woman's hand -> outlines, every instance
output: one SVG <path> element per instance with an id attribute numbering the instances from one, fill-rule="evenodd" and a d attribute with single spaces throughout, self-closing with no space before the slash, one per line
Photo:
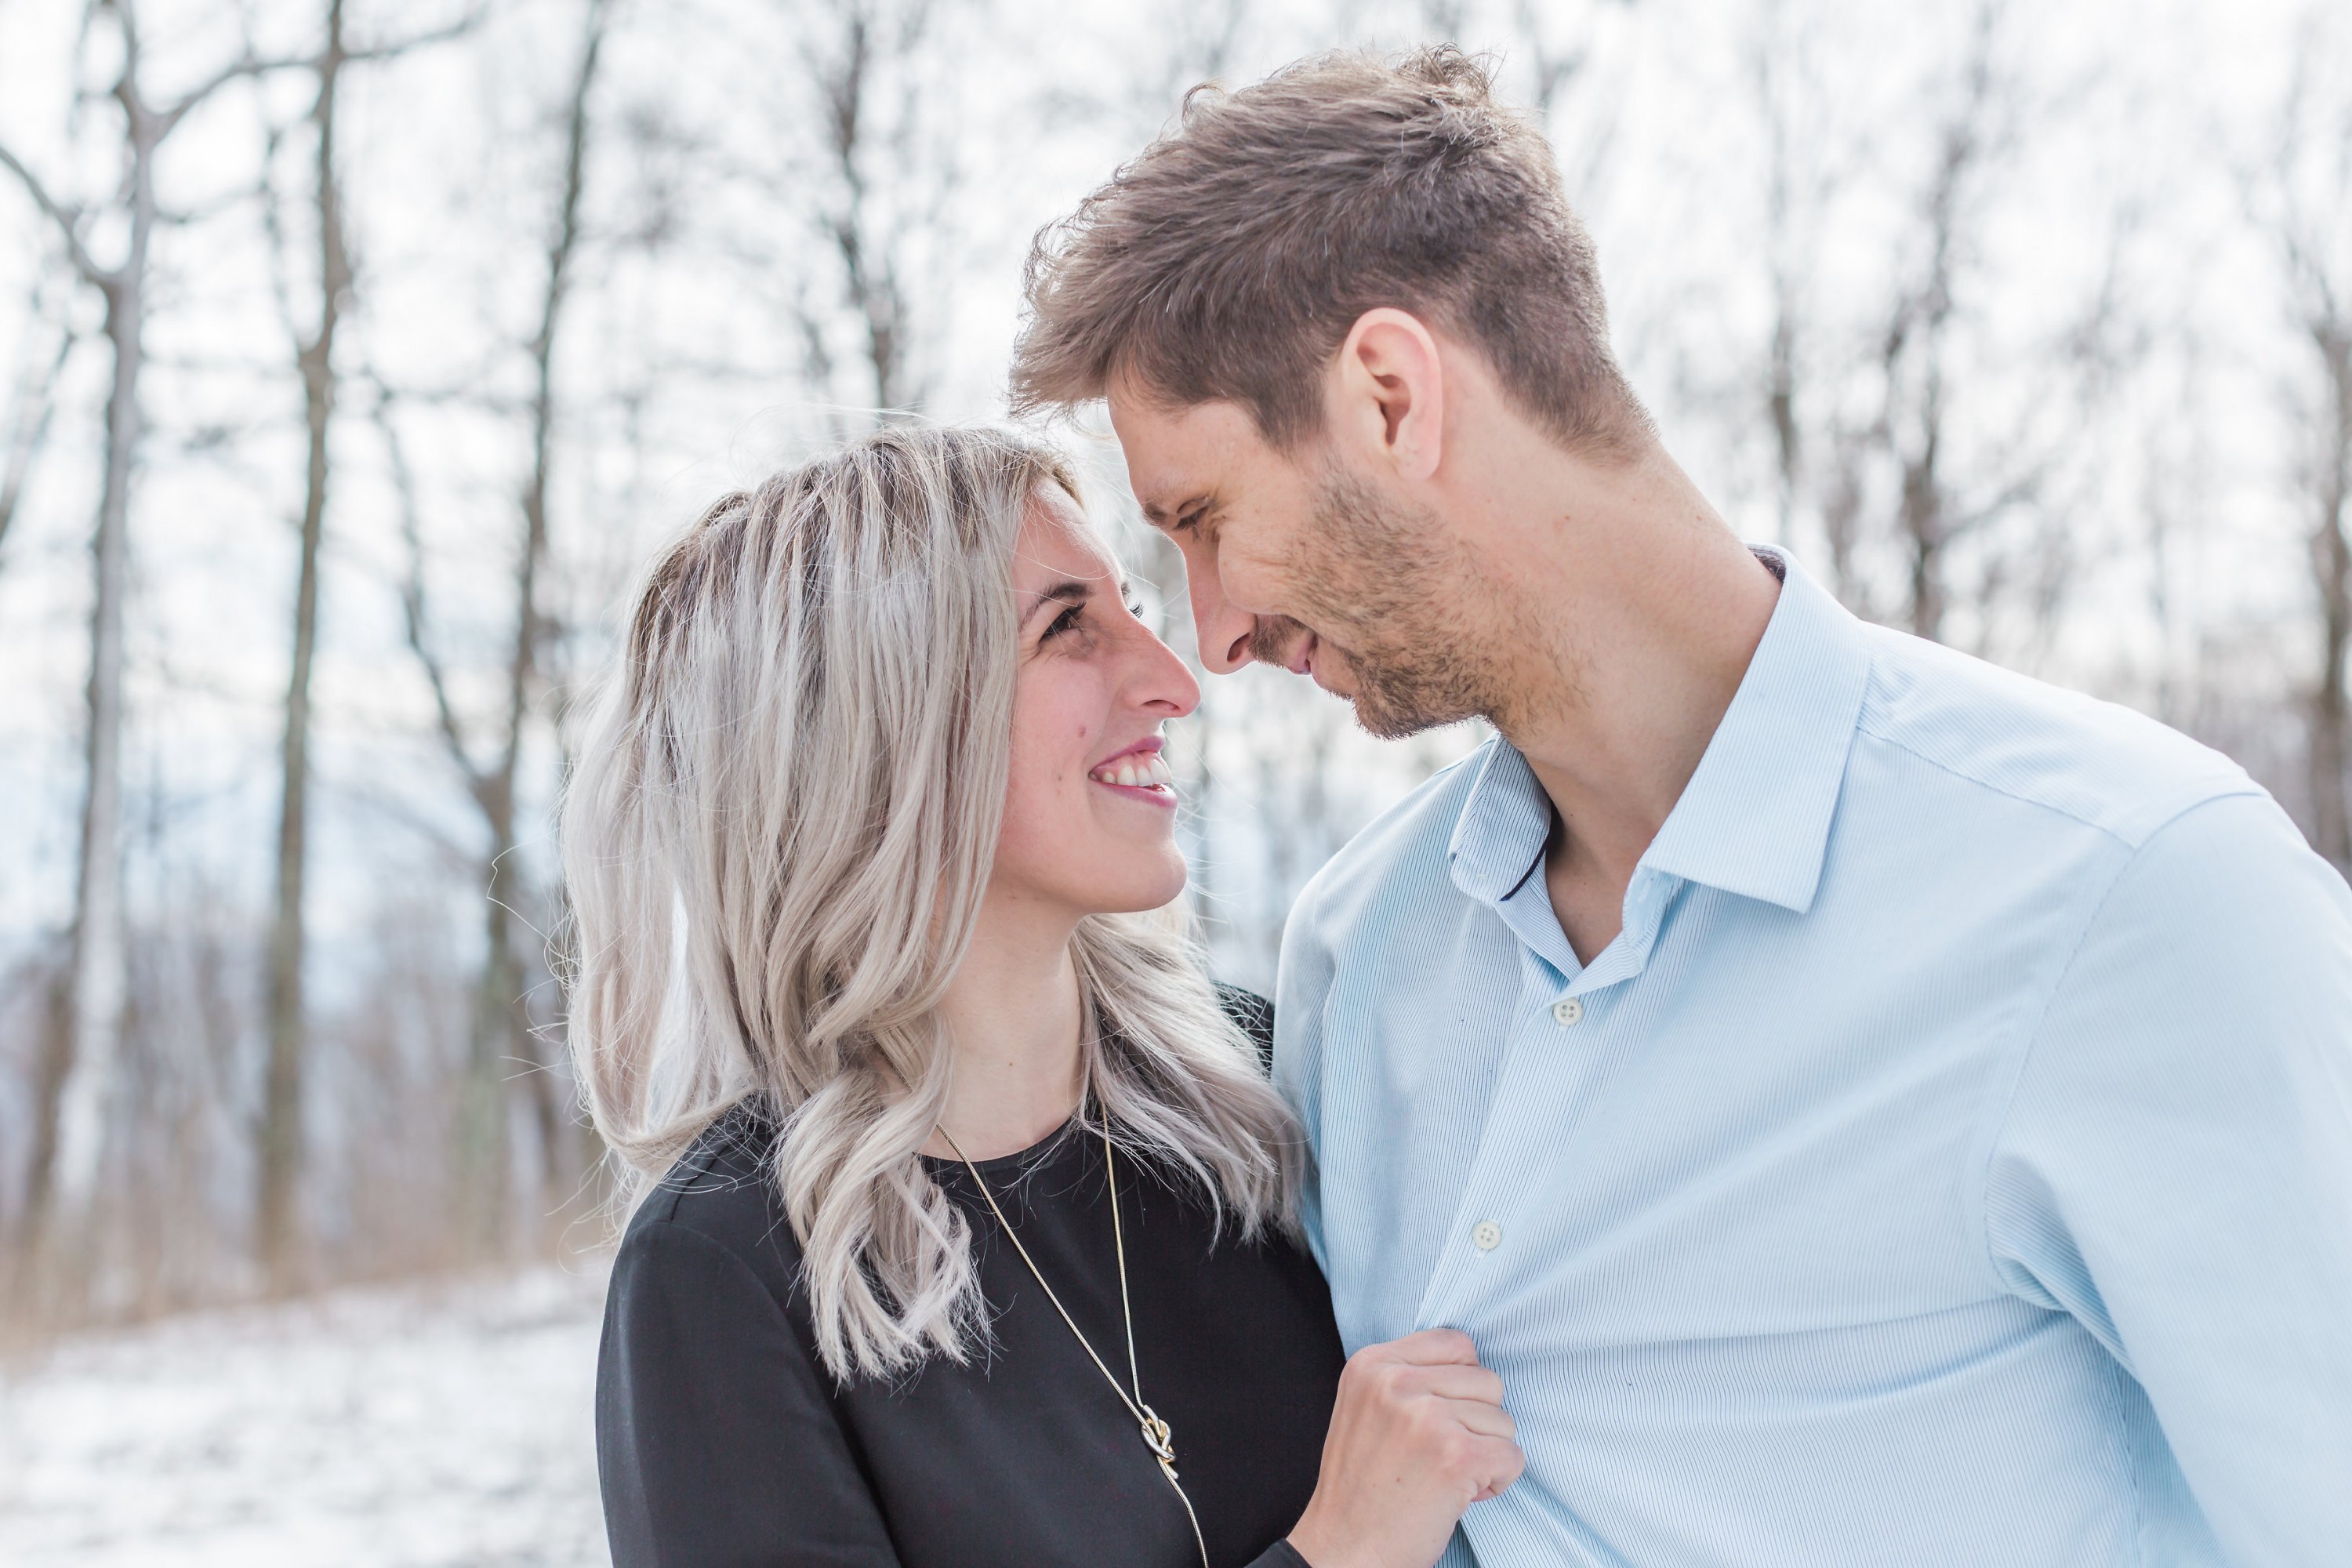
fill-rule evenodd
<path id="1" fill-rule="evenodd" d="M 1512 1419 L 1501 1407 L 1502 1380 L 1479 1363 L 1471 1339 L 1458 1331 L 1437 1328 L 1365 1348 L 1351 1355 L 1342 1374 L 1315 1492 L 1288 1542 L 1313 1568 L 1430 1568 L 1444 1550 L 1463 1511 L 1473 1502 L 1498 1496 L 1517 1479 L 1524 1466 Z"/>

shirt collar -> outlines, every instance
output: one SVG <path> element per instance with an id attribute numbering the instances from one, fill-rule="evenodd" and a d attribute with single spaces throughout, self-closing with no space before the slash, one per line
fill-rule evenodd
<path id="1" fill-rule="evenodd" d="M 1767 630 L 1701 762 L 1641 864 L 1651 869 L 1804 913 L 1815 895 L 1871 663 L 1859 624 L 1785 552 L 1759 547 L 1757 552 L 1781 565 L 1782 587 Z M 1492 903 L 1510 895 L 1538 863 L 1550 828 L 1551 808 L 1523 754 L 1499 737 L 1489 745 L 1448 846 L 1454 881 L 1466 896 Z"/>
<path id="2" fill-rule="evenodd" d="M 1457 887 L 1468 897 L 1491 904 L 1500 902 L 1524 882 L 1541 856 L 1550 830 L 1551 805 L 1521 752 L 1499 735 L 1490 741 L 1449 842 L 1450 872 Z"/>

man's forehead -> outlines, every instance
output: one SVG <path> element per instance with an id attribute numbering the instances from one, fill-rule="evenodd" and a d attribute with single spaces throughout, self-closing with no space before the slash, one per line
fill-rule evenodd
<path id="1" fill-rule="evenodd" d="M 1113 426 L 1122 444 L 1131 486 L 1145 512 L 1156 521 L 1166 521 L 1228 479 L 1236 464 L 1251 458 L 1255 429 L 1245 410 L 1228 400 L 1178 405 L 1114 384 L 1108 398 Z"/>

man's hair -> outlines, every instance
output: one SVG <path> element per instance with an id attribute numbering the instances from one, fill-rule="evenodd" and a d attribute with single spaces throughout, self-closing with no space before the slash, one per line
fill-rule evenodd
<path id="1" fill-rule="evenodd" d="M 1235 93 L 1202 87 L 1187 97 L 1179 122 L 1063 221 L 1038 234 L 1024 277 L 1030 317 L 1016 349 L 1011 395 L 1016 411 L 1034 412 L 1102 396 L 1116 379 L 1174 407 L 1227 399 L 1247 408 L 1268 442 L 1290 450 L 1322 430 L 1321 374 L 1363 312 L 1383 306 L 1406 310 L 1471 342 L 1489 358 L 1509 395 L 1567 447 L 1599 453 L 1637 451 L 1652 438 L 1649 418 L 1612 357 L 1593 246 L 1565 197 L 1547 141 L 1536 126 L 1495 100 L 1487 67 L 1449 46 L 1421 50 L 1391 64 L 1359 53 L 1312 57 Z"/>

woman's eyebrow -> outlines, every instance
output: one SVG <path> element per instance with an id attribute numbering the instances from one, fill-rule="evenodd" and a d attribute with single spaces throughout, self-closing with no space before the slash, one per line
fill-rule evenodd
<path id="1" fill-rule="evenodd" d="M 1091 596 L 1091 586 L 1081 581 L 1071 579 L 1056 583 L 1038 591 L 1024 613 L 1022 619 L 1024 624 L 1042 607 L 1050 604 L 1083 605 Z"/>

